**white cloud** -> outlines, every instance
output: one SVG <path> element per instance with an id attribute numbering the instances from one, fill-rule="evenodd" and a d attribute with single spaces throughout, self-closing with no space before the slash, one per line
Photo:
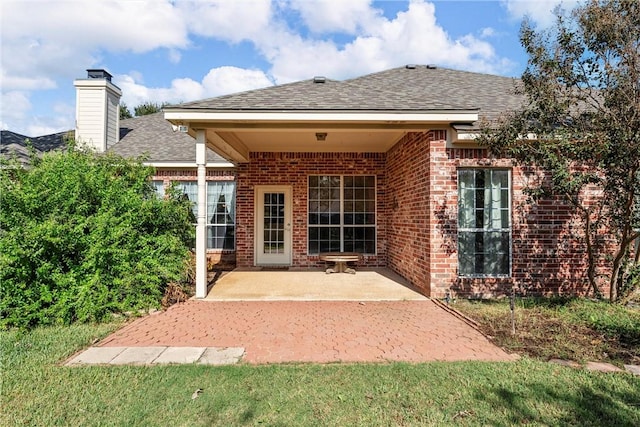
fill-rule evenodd
<path id="1" fill-rule="evenodd" d="M 161 103 L 165 102 L 172 103 L 180 102 L 186 99 L 197 99 L 202 93 L 202 85 L 194 80 L 188 78 L 180 79 L 174 79 L 168 88 L 147 87 L 131 75 L 116 75 L 113 82 L 122 90 L 123 94 L 121 102 L 126 104 L 131 111 L 134 107 L 146 102 Z"/>
<path id="2" fill-rule="evenodd" d="M 325 33 L 338 32 L 348 34 L 355 34 L 360 31 L 373 27 L 383 19 L 381 10 L 371 7 L 372 0 L 351 0 L 347 1 L 325 0 L 318 0 L 314 1 L 304 0 L 292 0 L 290 3 L 291 8 L 299 12 L 304 23 L 312 32 L 319 33 Z"/>
<path id="3" fill-rule="evenodd" d="M 74 130 L 72 126 L 68 126 L 68 120 L 66 116 L 36 116 L 31 119 L 26 129 L 25 136 L 36 136 L 47 135 L 70 130 Z"/>
<path id="4" fill-rule="evenodd" d="M 259 70 L 250 70 L 229 66 L 225 66 L 214 69 L 211 69 L 202 82 L 205 97 L 213 97 L 225 94 L 234 93 L 254 89 L 261 88 L 273 85 L 273 83 L 263 71 Z"/>
<path id="5" fill-rule="evenodd" d="M 319 74 L 332 78 L 345 78 L 409 63 L 433 64 L 484 72 L 502 72 L 512 65 L 509 60 L 498 58 L 492 45 L 471 35 L 466 35 L 457 39 L 452 39 L 436 20 L 436 8 L 434 4 L 419 0 L 413 0 L 406 11 L 399 12 L 393 19 L 380 18 L 361 30 L 361 34 L 341 47 L 330 41 L 310 39 L 305 39 L 296 34 L 288 33 L 272 34 L 256 43 L 273 65 L 271 71 L 277 83 L 309 78 Z M 329 8 L 333 3 L 322 3 L 316 5 Z"/>
<path id="6" fill-rule="evenodd" d="M 181 61 L 182 55 L 180 51 L 176 49 L 169 49 L 168 54 L 168 58 L 170 63 L 174 64 L 178 64 Z"/>
<path id="7" fill-rule="evenodd" d="M 481 28 L 480 34 L 479 34 L 481 38 L 490 38 L 496 35 L 496 30 L 491 27 L 486 27 L 482 29 Z"/>
<path id="8" fill-rule="evenodd" d="M 11 90 L 24 90 L 28 91 L 35 90 L 41 90 L 52 89 L 56 87 L 56 82 L 52 79 L 46 76 L 25 77 L 18 75 L 8 75 L 10 76 L 3 75 L 1 79 L 2 87 Z M 2 74 L 4 74 L 4 70 L 2 70 Z"/>
<path id="9" fill-rule="evenodd" d="M 4 0 L 2 7 L 2 70 L 11 85 L 20 78 L 23 82 L 29 79 L 33 80 L 32 85 L 38 85 L 44 74 L 70 79 L 80 74 L 83 69 L 98 63 L 101 51 L 116 52 L 147 52 L 161 47 L 174 48 L 184 48 L 188 46 L 187 30 L 180 12 L 168 1 L 161 0 L 147 1 L 42 1 Z M 11 90 L 17 87 L 2 84 L 3 88 Z"/>
<path id="10" fill-rule="evenodd" d="M 132 74 L 114 76 L 114 83 L 122 89 L 123 95 L 122 100 L 131 110 L 136 106 L 146 102 L 151 102 L 160 104 L 167 102 L 171 104 L 185 102 L 237 92 L 270 86 L 272 83 L 265 73 L 259 70 L 251 70 L 227 66 L 212 69 L 204 76 L 201 82 L 188 78 L 174 79 L 169 87 L 147 87 L 140 82 L 141 75 L 137 72 Z"/>
<path id="11" fill-rule="evenodd" d="M 175 1 L 176 7 L 181 13 L 190 32 L 199 36 L 212 37 L 236 43 L 245 40 L 250 40 L 260 36 L 269 26 L 272 15 L 271 0 L 215 0 L 209 1 L 193 0 Z"/>
<path id="12" fill-rule="evenodd" d="M 36 1 L 26 0 L 2 0 L 1 28 L 2 48 L 0 65 L 3 99 L 15 98 L 23 102 L 10 119 L 4 114 L 2 120 L 19 131 L 51 114 L 31 114 L 30 92 L 63 88 L 73 96 L 72 80 L 82 76 L 88 67 L 104 67 L 116 75 L 114 82 L 123 89 L 123 101 L 131 108 L 144 102 L 183 102 L 323 75 L 331 78 L 342 79 L 409 63 L 432 64 L 485 72 L 504 72 L 513 66 L 507 59 L 498 57 L 492 45 L 482 39 L 490 35 L 489 30 L 453 39 L 436 19 L 436 4 L 421 0 L 411 0 L 405 10 L 392 17 L 385 17 L 372 0 L 237 0 L 151 0 L 143 1 L 107 0 L 95 1 L 73 0 Z M 208 39 L 226 42 L 232 46 L 241 43 L 254 47 L 258 63 L 267 62 L 268 71 L 255 70 L 252 64 L 242 68 L 217 65 L 198 77 L 173 74 L 171 83 L 146 84 L 143 73 L 136 71 L 121 72 L 114 63 L 127 55 L 154 52 L 151 60 L 169 68 L 182 62 L 190 50 L 202 49 L 204 55 L 216 55 L 206 51 Z M 514 16 L 522 12 L 517 1 L 505 0 L 506 7 Z M 52 102 L 37 107 L 51 109 Z M 47 125 L 39 124 L 31 128 L 45 129 Z M 52 128 L 57 126 L 56 118 L 51 118 Z M 72 121 L 68 113 L 58 113 Z"/>
<path id="13" fill-rule="evenodd" d="M 576 0 L 501 0 L 512 18 L 520 20 L 527 16 L 530 19 L 541 28 L 547 28 L 552 26 L 555 22 L 555 16 L 553 12 L 555 8 L 559 5 L 567 10 L 571 10 L 579 2 Z"/>
<path id="14" fill-rule="evenodd" d="M 2 93 L 0 107 L 0 117 L 2 117 L 3 124 L 2 122 L 3 129 L 8 129 L 9 123 L 20 121 L 28 112 L 32 108 L 28 94 L 22 91 L 9 91 Z M 8 130 L 19 132 L 18 130 L 12 129 Z"/>

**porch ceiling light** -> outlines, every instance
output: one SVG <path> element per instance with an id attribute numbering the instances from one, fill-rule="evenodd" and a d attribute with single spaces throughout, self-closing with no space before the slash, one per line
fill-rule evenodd
<path id="1" fill-rule="evenodd" d="M 315 134 L 317 142 L 318 141 L 325 141 L 327 136 L 327 133 L 326 133 L 319 132 Z"/>

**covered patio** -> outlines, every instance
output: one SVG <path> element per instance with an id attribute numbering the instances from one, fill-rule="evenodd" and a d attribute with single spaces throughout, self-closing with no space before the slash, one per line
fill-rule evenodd
<path id="1" fill-rule="evenodd" d="M 196 268 L 196 298 L 207 298 L 207 187 L 206 150 L 210 149 L 234 165 L 236 187 L 233 232 L 236 267 L 263 267 L 318 268 L 323 265 L 322 255 L 328 253 L 357 253 L 362 255 L 357 267 L 386 267 L 399 274 L 426 296 L 442 297 L 456 275 L 456 253 L 445 249 L 451 245 L 439 228 L 452 229 L 449 218 L 442 218 L 441 200 L 455 206 L 455 198 L 443 196 L 455 188 L 455 161 L 447 150 L 475 146 L 473 125 L 479 118 L 480 107 L 461 88 L 477 89 L 479 83 L 468 74 L 411 65 L 342 82 L 319 78 L 168 107 L 164 109 L 165 118 L 179 131 L 189 133 L 196 141 L 197 187 Z M 451 97 L 453 88 L 463 91 Z"/>
<path id="2" fill-rule="evenodd" d="M 354 274 L 336 273 L 327 275 L 324 270 L 292 269 L 273 270 L 257 268 L 239 268 L 221 275 L 209 289 L 206 300 L 213 301 L 411 301 L 426 300 L 427 298 L 412 288 L 409 282 L 387 268 L 361 268 Z"/>

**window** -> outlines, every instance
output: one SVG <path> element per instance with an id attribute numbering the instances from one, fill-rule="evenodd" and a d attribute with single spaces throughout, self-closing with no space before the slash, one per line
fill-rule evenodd
<path id="1" fill-rule="evenodd" d="M 511 231 L 510 174 L 508 170 L 490 169 L 459 169 L 458 174 L 458 246 L 459 276 L 506 276 L 510 275 L 511 253 Z"/>
<path id="2" fill-rule="evenodd" d="M 207 232 L 208 237 L 207 248 L 233 250 L 235 247 L 235 182 L 231 181 L 211 181 L 207 183 Z"/>
<path id="3" fill-rule="evenodd" d="M 177 181 L 173 183 L 177 189 L 186 196 L 191 203 L 192 207 L 193 214 L 195 219 L 197 219 L 198 209 L 198 194 L 197 181 Z"/>
<path id="4" fill-rule="evenodd" d="M 308 185 L 308 254 L 315 254 L 334 251 L 374 254 L 376 250 L 376 181 L 375 176 L 309 176 Z"/>
<path id="5" fill-rule="evenodd" d="M 207 216 L 206 220 L 207 234 L 207 249 L 220 249 L 231 250 L 235 249 L 235 182 L 231 181 L 207 181 Z M 192 208 L 194 216 L 197 220 L 198 208 L 198 194 L 197 181 L 179 181 L 174 183 L 180 191 L 185 194 L 192 203 Z"/>
<path id="6" fill-rule="evenodd" d="M 161 199 L 164 198 L 165 194 L 164 183 L 162 180 L 152 180 L 151 182 L 151 186 L 155 191 L 156 195 Z"/>

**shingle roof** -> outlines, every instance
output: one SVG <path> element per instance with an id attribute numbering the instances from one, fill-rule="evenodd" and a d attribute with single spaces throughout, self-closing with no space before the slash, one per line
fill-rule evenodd
<path id="1" fill-rule="evenodd" d="M 315 83 L 313 79 L 181 104 L 167 108 L 225 111 L 417 111 L 478 110 L 481 119 L 494 120 L 503 112 L 519 108 L 524 98 L 514 93 L 519 80 L 513 78 L 433 67 L 421 66 L 396 68 L 343 81 L 325 79 L 323 83 Z M 128 157 L 146 156 L 148 162 L 182 162 L 195 163 L 195 140 L 187 134 L 173 131 L 170 123 L 164 119 L 164 112 L 121 120 L 120 141 L 110 147 L 110 151 Z M 3 156 L 13 151 L 21 161 L 29 160 L 25 140 L 30 139 L 37 151 L 42 152 L 63 146 L 67 132 L 33 138 L 8 131 L 2 131 L 0 152 Z M 226 162 L 223 158 L 208 149 L 207 162 Z"/>
<path id="2" fill-rule="evenodd" d="M 155 114 L 146 115 L 120 121 L 120 141 L 109 148 L 110 151 L 125 157 L 137 158 L 145 155 L 145 161 L 152 162 L 182 162 L 195 163 L 195 139 L 185 133 L 174 132 L 171 123 L 165 120 L 163 111 Z M 207 162 L 227 162 L 208 148 L 207 148 Z"/>
<path id="3" fill-rule="evenodd" d="M 192 102 L 185 103 L 167 108 L 188 109 L 203 109 L 215 111 L 267 111 L 278 110 L 301 111 L 408 111 L 479 110 L 481 118 L 492 120 L 504 111 L 514 109 L 521 105 L 523 98 L 514 92 L 519 80 L 513 78 L 433 67 L 421 65 L 414 68 L 400 67 L 343 81 L 327 80 L 323 83 L 315 83 L 313 79 Z"/>
<path id="4" fill-rule="evenodd" d="M 120 141 L 109 148 L 109 151 L 128 158 L 137 158 L 144 157 L 145 161 L 152 163 L 170 162 L 175 163 L 188 163 L 195 164 L 195 140 L 186 133 L 174 132 L 170 123 L 164 119 L 164 112 L 137 117 L 120 121 Z M 3 129 L 1 136 L 0 155 L 8 157 L 14 155 L 22 164 L 27 164 L 29 160 L 29 151 L 25 140 L 30 140 L 37 153 L 41 153 L 64 147 L 66 139 L 69 134 L 73 135 L 73 131 L 64 132 L 37 137 L 29 137 Z M 207 148 L 207 163 L 213 163 L 217 162 L 226 163 L 228 162 L 211 150 Z"/>
<path id="5" fill-rule="evenodd" d="M 27 140 L 31 145 L 37 154 L 41 154 L 45 152 L 65 147 L 69 136 L 69 132 L 63 132 L 37 137 L 30 137 L 7 130 L 2 130 L 0 137 L 0 155 L 8 158 L 14 156 L 19 161 L 24 164 L 29 164 L 30 156 Z"/>

